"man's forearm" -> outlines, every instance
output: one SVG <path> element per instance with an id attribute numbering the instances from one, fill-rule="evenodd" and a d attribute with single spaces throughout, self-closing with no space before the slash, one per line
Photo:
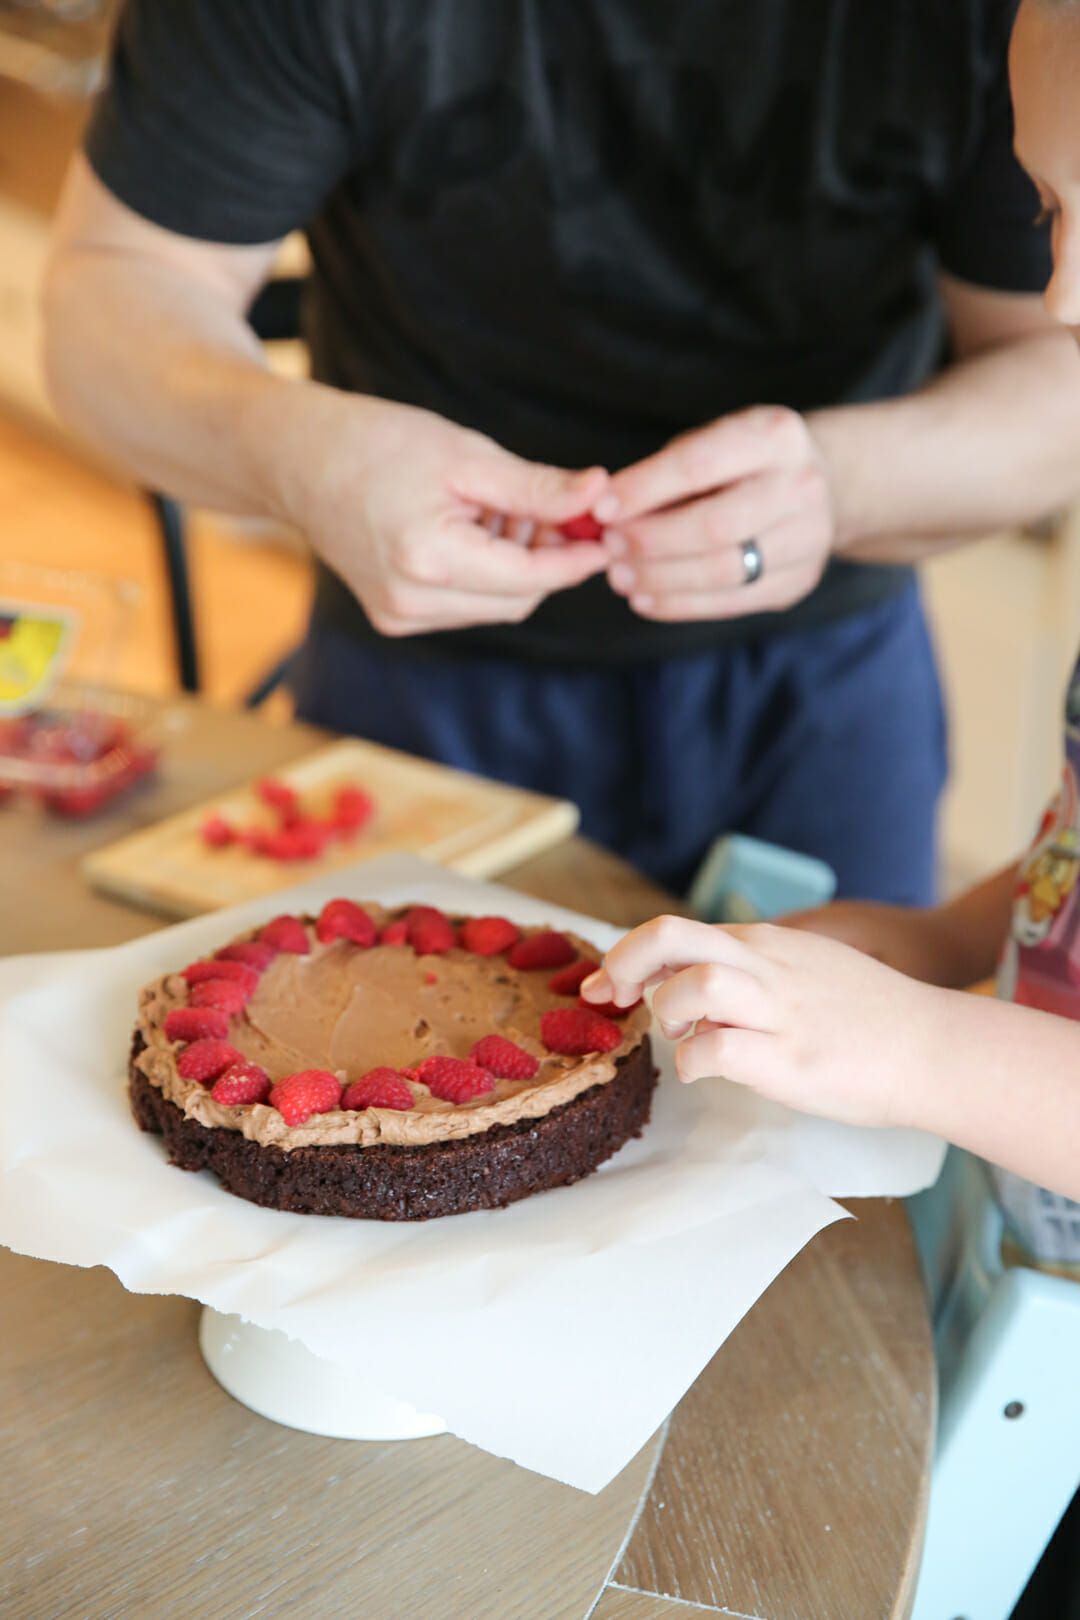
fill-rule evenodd
<path id="1" fill-rule="evenodd" d="M 955 364 L 921 392 L 895 400 L 820 410 L 807 418 L 828 470 L 835 501 L 838 553 L 857 561 L 913 561 L 959 539 L 981 535 L 1042 516 L 1080 494 L 1080 348 L 1067 333 L 1047 332 L 1008 342 Z"/>
<path id="2" fill-rule="evenodd" d="M 278 397 L 283 405 L 289 385 L 265 371 L 260 346 L 241 315 L 205 285 L 187 283 L 181 271 L 151 263 L 130 265 L 105 253 L 88 252 L 62 257 L 46 281 L 46 368 L 52 395 L 65 418 L 142 482 L 201 504 L 258 515 L 275 515 L 275 492 L 265 477 L 267 443 L 250 430 L 261 415 L 265 431 Z"/>

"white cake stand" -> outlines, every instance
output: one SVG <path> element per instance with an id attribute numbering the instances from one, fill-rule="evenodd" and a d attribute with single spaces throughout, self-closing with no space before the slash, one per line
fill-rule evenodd
<path id="1" fill-rule="evenodd" d="M 310 1433 L 337 1438 L 379 1441 L 417 1438 L 446 1432 L 443 1419 L 371 1387 L 355 1370 L 326 1361 L 280 1331 L 259 1327 L 231 1314 L 223 1314 L 205 1306 L 199 1328 L 199 1346 L 209 1370 L 227 1392 L 250 1409 L 278 1423 Z"/>

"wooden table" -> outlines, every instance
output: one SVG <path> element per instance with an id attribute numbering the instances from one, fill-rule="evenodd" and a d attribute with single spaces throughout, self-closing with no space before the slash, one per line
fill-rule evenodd
<path id="1" fill-rule="evenodd" d="M 824 1231 L 789 1266 L 713 1359 L 662 1430 L 608 1488 L 595 1499 L 493 1458 L 451 1437 L 378 1445 L 316 1438 L 271 1424 L 231 1400 L 208 1375 L 195 1344 L 199 1307 L 188 1299 L 129 1296 L 109 1272 L 41 1263 L 0 1250 L 0 1395 L 4 1512 L 0 1519 L 0 1611 L 7 1620 L 325 1620 L 689 1620 L 701 1612 L 763 1620 L 896 1620 L 909 1614 L 920 1552 L 934 1419 L 933 1346 L 903 1205 L 883 1200 L 852 1205 L 859 1218 Z M 191 705 L 160 780 L 96 823 L 66 826 L 14 805 L 0 811 L 0 953 L 116 943 L 158 927 L 156 919 L 87 892 L 76 867 L 84 850 L 297 756 L 318 739 L 303 727 L 273 728 L 252 716 Z M 664 897 L 615 859 L 577 839 L 504 876 L 519 889 L 629 925 L 663 907 Z"/>

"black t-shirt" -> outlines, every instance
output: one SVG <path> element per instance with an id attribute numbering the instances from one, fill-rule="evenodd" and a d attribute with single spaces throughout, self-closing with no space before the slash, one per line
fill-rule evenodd
<path id="1" fill-rule="evenodd" d="M 754 402 L 784 403 L 799 410 L 897 395 L 921 384 L 940 361 L 943 338 L 937 270 L 998 290 L 1041 291 L 1049 273 L 1047 233 L 1032 224 L 1038 202 L 1014 158 L 1005 59 L 1015 0 L 130 0 L 121 20 L 110 80 L 87 137 L 88 158 L 107 187 L 148 220 L 187 236 L 227 243 L 262 243 L 304 226 L 315 258 L 307 325 L 316 374 L 329 383 L 425 407 L 484 431 L 519 454 L 560 464 L 625 466 L 687 429 Z M 908 572 L 834 562 L 817 590 L 789 613 L 721 623 L 657 624 L 639 618 L 600 579 L 548 599 L 527 623 L 415 637 L 419 644 L 583 660 L 661 657 L 857 610 L 901 587 Z M 324 572 L 319 609 L 360 635 L 373 634 L 344 586 Z"/>

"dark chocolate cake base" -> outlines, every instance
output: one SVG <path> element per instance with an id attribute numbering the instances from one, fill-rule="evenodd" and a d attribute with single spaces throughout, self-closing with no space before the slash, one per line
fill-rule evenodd
<path id="1" fill-rule="evenodd" d="M 522 1121 L 452 1141 L 411 1147 L 332 1145 L 285 1150 L 252 1142 L 236 1131 L 207 1127 L 187 1117 L 150 1082 L 133 1061 L 143 1044 L 137 1035 L 128 1088 L 132 1109 L 140 1128 L 162 1135 L 172 1164 L 186 1170 L 212 1169 L 231 1193 L 263 1206 L 294 1212 L 386 1220 L 418 1220 L 504 1206 L 536 1192 L 569 1184 L 586 1176 L 642 1130 L 648 1120 L 657 1076 L 648 1039 L 619 1063 L 614 1080 L 593 1087 L 539 1119 Z"/>

